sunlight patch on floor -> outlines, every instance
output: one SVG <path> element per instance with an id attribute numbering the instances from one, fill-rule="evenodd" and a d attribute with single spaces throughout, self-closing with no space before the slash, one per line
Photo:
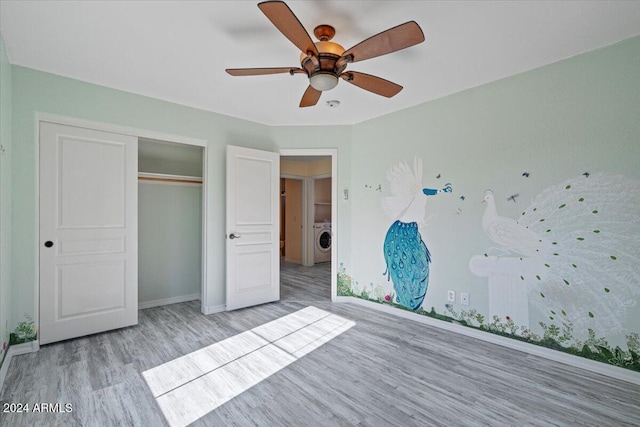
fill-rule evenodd
<path id="1" fill-rule="evenodd" d="M 167 421 L 172 427 L 185 426 L 189 424 L 245 391 L 354 326 L 355 322 L 311 306 L 262 325 L 143 372 L 142 374 L 162 410 Z"/>

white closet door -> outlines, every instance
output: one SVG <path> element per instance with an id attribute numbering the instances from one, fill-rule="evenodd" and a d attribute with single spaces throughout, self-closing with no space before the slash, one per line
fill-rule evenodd
<path id="1" fill-rule="evenodd" d="M 232 310 L 278 300 L 280 296 L 279 243 L 279 179 L 279 154 L 275 153 L 235 146 L 227 146 L 226 219 L 227 234 L 226 247 L 227 264 L 226 273 L 226 310 Z"/>
<path id="2" fill-rule="evenodd" d="M 43 122 L 40 126 L 40 152 L 39 203 L 40 305 L 39 340 L 43 344 L 137 324 L 137 137 Z"/>

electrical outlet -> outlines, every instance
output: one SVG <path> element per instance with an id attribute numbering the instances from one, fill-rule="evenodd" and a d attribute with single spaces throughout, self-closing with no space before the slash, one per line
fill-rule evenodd
<path id="1" fill-rule="evenodd" d="M 451 290 L 450 289 L 447 293 L 447 301 L 450 302 L 455 302 L 455 291 Z"/>
<path id="2" fill-rule="evenodd" d="M 460 303 L 463 305 L 469 305 L 469 293 L 465 293 L 463 292 L 461 293 L 460 294 Z"/>

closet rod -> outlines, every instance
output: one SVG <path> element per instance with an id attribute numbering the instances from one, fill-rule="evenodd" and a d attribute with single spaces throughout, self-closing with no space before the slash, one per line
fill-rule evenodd
<path id="1" fill-rule="evenodd" d="M 156 173 L 138 172 L 138 181 L 159 182 L 177 183 L 196 184 L 202 184 L 202 178 L 197 176 L 174 175 L 170 174 L 160 174 Z"/>

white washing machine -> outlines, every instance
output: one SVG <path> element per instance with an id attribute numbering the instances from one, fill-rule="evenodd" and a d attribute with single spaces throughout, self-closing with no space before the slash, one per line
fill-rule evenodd
<path id="1" fill-rule="evenodd" d="M 331 246 L 332 242 L 331 223 L 325 223 L 314 223 L 314 237 L 315 235 L 314 244 L 314 263 L 327 262 L 331 262 Z"/>

